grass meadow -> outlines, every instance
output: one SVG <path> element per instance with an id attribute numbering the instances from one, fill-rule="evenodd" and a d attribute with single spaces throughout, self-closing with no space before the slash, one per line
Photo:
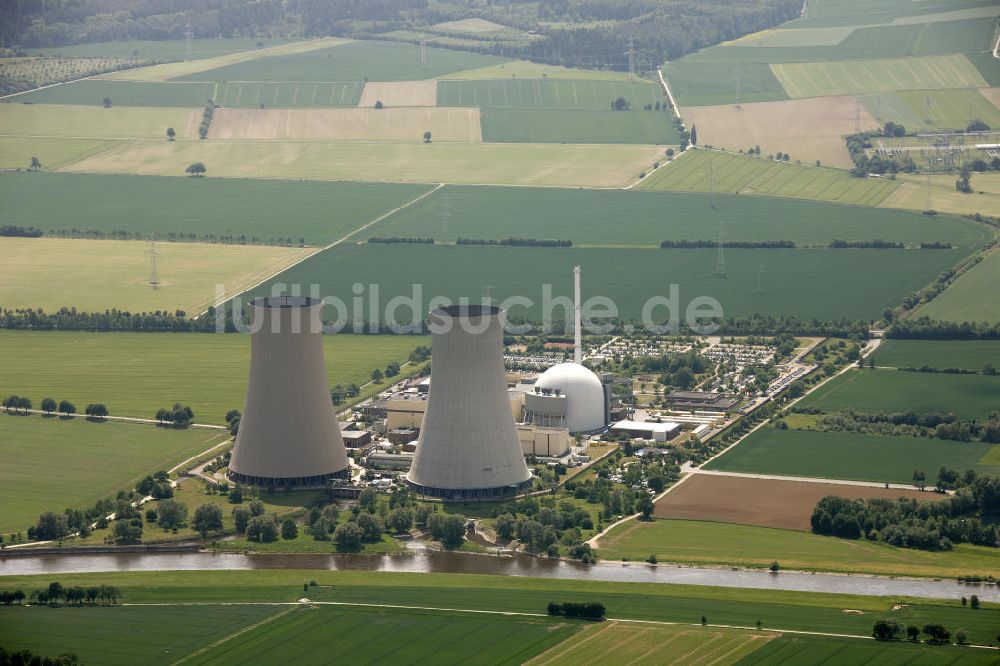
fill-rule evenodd
<path id="1" fill-rule="evenodd" d="M 83 80 L 29 92 L 9 99 L 8 103 L 53 104 L 102 107 L 103 98 L 110 98 L 113 106 L 172 107 L 203 108 L 213 98 L 216 86 L 209 82 L 180 83 L 118 80 L 103 78 Z"/>
<path id="2" fill-rule="evenodd" d="M 850 408 L 860 412 L 901 412 L 905 411 L 951 413 L 963 419 L 985 419 L 991 411 L 1000 409 L 997 398 L 1000 393 L 1000 376 L 933 374 L 876 369 L 868 370 L 853 369 L 822 386 L 803 399 L 801 406 L 817 408 L 827 412 Z M 876 364 L 880 362 L 880 353 L 875 352 Z"/>
<path id="3" fill-rule="evenodd" d="M 994 655 L 989 651 L 952 648 L 922 644 L 916 645 L 908 643 L 887 643 L 871 641 L 862 641 L 846 638 L 802 636 L 786 636 L 779 640 L 769 642 L 757 650 L 741 659 L 739 665 L 744 666 L 779 663 L 789 666 L 811 666 L 818 663 L 830 663 L 859 664 L 864 663 L 961 665 L 988 664 L 994 661 Z"/>
<path id="4" fill-rule="evenodd" d="M 629 73 L 619 71 L 570 68 L 522 60 L 511 60 L 498 64 L 450 73 L 437 77 L 441 80 L 475 80 L 498 79 L 531 79 L 546 78 L 568 80 L 591 80 L 629 82 Z"/>
<path id="5" fill-rule="evenodd" d="M 971 640 L 982 644 L 994 640 L 998 611 L 995 605 L 986 603 L 976 612 L 960 606 L 957 597 L 946 601 L 768 590 L 639 583 L 628 583 L 508 576 L 396 573 L 368 571 L 303 571 L 277 569 L 249 571 L 178 571 L 63 574 L 57 578 L 65 585 L 112 584 L 122 589 L 126 603 L 219 602 L 294 602 L 303 595 L 302 583 L 312 579 L 318 583 L 307 592 L 311 600 L 368 604 L 387 604 L 533 613 L 543 613 L 549 601 L 603 601 L 609 617 L 697 624 L 703 614 L 713 624 L 750 627 L 760 620 L 766 629 L 793 629 L 870 636 L 873 620 L 882 617 L 894 617 L 904 623 L 940 622 L 950 628 L 967 627 Z M 39 576 L 8 576 L 0 579 L 1 589 L 31 589 L 48 584 L 53 577 L 48 574 Z M 0 609 L 0 613 L 19 612 L 19 609 Z M 617 563 L 595 565 L 621 567 Z M 850 608 L 860 613 L 843 613 Z"/>
<path id="6" fill-rule="evenodd" d="M 845 171 L 822 167 L 807 166 L 708 150 L 693 150 L 685 153 L 648 175 L 637 188 L 642 190 L 708 192 L 711 188 L 717 193 L 770 195 L 876 206 L 883 202 L 900 184 L 892 180 L 871 178 L 860 179 L 852 177 Z"/>
<path id="7" fill-rule="evenodd" d="M 985 574 L 996 569 L 996 552 L 993 548 L 960 544 L 953 551 L 937 552 L 900 548 L 865 540 L 847 540 L 800 531 L 703 521 L 658 519 L 648 522 L 632 520 L 620 525 L 601 538 L 597 551 L 604 560 L 628 559 L 641 562 L 654 553 L 660 562 L 766 568 L 776 559 L 783 568 L 799 570 L 949 578 L 974 572 Z"/>
<path id="8" fill-rule="evenodd" d="M 679 144 L 679 136 L 668 113 L 652 111 L 618 112 L 606 111 L 508 108 L 487 108 L 482 110 L 481 120 L 483 140 L 489 142 L 570 143 L 602 143 Z"/>
<path id="9" fill-rule="evenodd" d="M 721 104 L 744 103 L 783 100 L 789 97 L 778 78 L 768 65 L 763 63 L 734 65 L 730 62 L 698 62 L 688 58 L 667 64 L 664 68 L 664 75 L 677 101 L 680 106 L 708 106 Z"/>
<path id="10" fill-rule="evenodd" d="M 725 629 L 712 627 L 647 625 L 612 622 L 586 625 L 580 632 L 543 653 L 530 662 L 534 666 L 574 666 L 584 663 L 624 663 L 631 664 L 698 663 L 727 664 L 742 663 L 740 659 L 751 654 L 777 635 L 767 633 Z"/>
<path id="11" fill-rule="evenodd" d="M 83 509 L 101 498 L 114 495 L 118 490 L 130 488 L 139 478 L 158 470 L 165 470 L 226 440 L 229 432 L 193 428 L 178 430 L 118 422 L 92 422 L 80 417 L 69 419 L 36 415 L 15 415 L 0 413 L 0 506 L 0 532 L 7 533 L 24 530 L 35 521 L 40 513 L 47 510 L 59 512 L 68 507 Z M 36 409 L 46 394 L 32 395 Z M 75 401 L 78 410 L 82 412 L 87 401 Z M 13 388 L 4 394 L 17 393 Z"/>
<path id="12" fill-rule="evenodd" d="M 1000 321 L 1000 300 L 996 296 L 1000 287 L 1000 251 L 994 251 L 981 262 L 959 277 L 948 289 L 933 300 L 917 309 L 919 315 L 951 322 Z"/>
<path id="13" fill-rule="evenodd" d="M 867 93 L 894 90 L 913 90 L 987 87 L 987 83 L 977 69 L 963 54 L 913 58 L 860 60 L 838 62 L 785 63 L 772 65 L 771 69 L 789 96 L 794 98 L 829 95 Z"/>
<path id="14" fill-rule="evenodd" d="M 508 188 L 468 186 L 448 186 L 369 228 L 364 235 L 431 237 L 440 242 L 453 242 L 459 238 L 496 239 L 519 237 L 570 239 L 576 244 L 614 246 L 658 246 L 662 240 L 717 240 L 723 228 L 727 241 L 791 240 L 798 245 L 827 245 L 834 240 L 870 240 L 877 238 L 914 245 L 920 242 L 943 241 L 963 247 L 977 247 L 991 238 L 987 228 L 959 218 L 940 216 L 933 218 L 914 213 L 798 200 L 717 194 L 712 208 L 705 194 L 648 190 L 612 191 L 548 188 L 521 188 L 514 197 Z M 700 152 L 684 157 L 684 161 L 698 157 Z M 0 176 L 0 195 L 5 180 Z"/>
<path id="15" fill-rule="evenodd" d="M 42 164 L 43 169 L 57 169 L 85 158 L 124 144 L 124 141 L 87 138 L 7 136 L 2 136 L 0 140 L 0 169 L 11 170 L 21 169 L 26 170 L 31 166 L 31 157 L 38 157 Z"/>
<path id="16" fill-rule="evenodd" d="M 938 129 L 964 129 L 972 119 L 981 119 L 992 127 L 1000 126 L 1000 110 L 977 89 L 932 91 L 894 91 L 861 95 L 859 99 L 868 111 L 882 124 L 891 121 L 905 126 L 908 131 Z M 930 103 L 928 118 L 928 99 Z"/>
<path id="17" fill-rule="evenodd" d="M 670 285 L 678 285 L 678 316 L 684 320 L 684 310 L 695 296 L 710 296 L 720 301 L 725 317 L 748 315 L 758 312 L 821 319 L 872 319 L 885 307 L 898 303 L 905 294 L 927 285 L 945 268 L 954 264 L 965 251 L 747 249 L 726 251 L 727 278 L 713 274 L 717 253 L 716 249 L 544 248 L 367 244 L 340 246 L 312 257 L 250 292 L 254 295 L 270 294 L 273 283 L 310 285 L 318 283 L 321 295 L 334 296 L 349 304 L 353 296 L 351 283 L 378 284 L 382 307 L 394 296 L 421 293 L 424 306 L 431 297 L 481 299 L 489 291 L 498 300 L 521 295 L 533 301 L 532 305 L 512 304 L 511 316 L 541 320 L 545 285 L 551 285 L 552 295 L 572 295 L 572 267 L 583 266 L 587 297 L 602 295 L 612 299 L 621 318 L 641 321 L 643 308 L 649 297 L 669 295 Z M 410 322 L 414 315 L 405 307 L 394 314 L 400 322 Z M 654 321 L 666 320 L 667 308 L 661 306 L 650 312 Z M 569 315 L 557 307 L 550 316 L 559 320 Z M 365 303 L 365 319 L 373 316 Z M 423 306 L 418 304 L 418 316 L 423 316 Z"/>
<path id="18" fill-rule="evenodd" d="M 986 363 L 990 363 L 996 368 L 1000 369 L 1000 341 L 988 340 L 979 341 L 961 340 L 914 340 L 888 339 L 883 341 L 874 356 L 877 366 L 904 367 L 920 367 L 924 365 L 939 369 L 954 368 L 981 370 Z"/>
<path id="19" fill-rule="evenodd" d="M 630 111 L 618 111 L 619 114 L 631 116 L 641 111 L 644 105 L 665 102 L 666 98 L 660 87 L 652 82 L 644 81 L 629 82 L 625 81 L 571 80 L 540 78 L 532 79 L 441 81 L 438 85 L 438 106 L 468 106 L 513 108 L 564 109 L 610 111 L 613 102 L 620 96 L 630 104 Z M 665 114 L 665 123 L 670 124 L 670 114 Z"/>
<path id="20" fill-rule="evenodd" d="M 225 424 L 224 415 L 230 409 L 242 409 L 249 367 L 250 339 L 246 334 L 41 332 L 0 330 L 0 344 L 7 358 L 0 382 L 0 393 L 29 396 L 37 405 L 43 397 L 71 400 L 81 410 L 90 402 L 104 402 L 112 415 L 153 419 L 156 409 L 172 405 L 176 400 L 193 408 L 196 423 Z M 391 361 L 404 363 L 415 346 L 429 343 L 428 338 L 419 336 L 370 336 L 345 334 L 324 336 L 325 362 L 331 385 L 369 382 L 372 369 L 383 368 Z"/>
<path id="21" fill-rule="evenodd" d="M 100 106 L 42 105 L 0 104 L 0 124 L 5 135 L 36 137 L 110 138 L 153 138 L 166 140 L 167 127 L 174 127 L 178 138 L 197 138 L 197 128 L 202 113 L 200 109 L 119 107 L 107 109 Z"/>
<path id="22" fill-rule="evenodd" d="M 129 40 L 25 49 L 26 55 L 58 56 L 79 58 L 92 57 L 135 57 L 137 52 L 139 58 L 159 61 L 184 60 L 187 52 L 187 40 L 182 39 L 174 40 Z M 196 59 L 209 58 L 258 49 L 258 44 L 262 42 L 266 48 L 284 43 L 284 40 L 269 38 L 241 38 L 209 39 L 195 38 L 190 41 L 192 57 Z"/>
<path id="23" fill-rule="evenodd" d="M 230 235 L 266 243 L 278 237 L 304 241 L 308 245 L 326 245 L 430 190 L 426 185 L 229 179 L 207 178 L 198 179 L 113 175 L 35 173 L 0 173 L 0 224 L 23 224 L 27 221 L 46 232 L 97 231 L 108 233 L 119 230 L 167 239 L 169 234 Z M 171 252 L 172 245 L 164 245 L 163 252 Z M 129 198 L 115 195 L 128 190 Z"/>
<path id="24" fill-rule="evenodd" d="M 954 176 L 947 176 L 949 183 L 933 180 L 930 188 L 926 187 L 926 182 L 917 182 L 916 177 L 905 178 L 879 205 L 880 207 L 895 208 L 918 211 L 923 211 L 928 209 L 960 215 L 972 215 L 979 214 L 1000 217 L 1000 194 L 978 189 L 971 193 L 961 193 L 954 188 Z M 977 187 L 976 179 L 978 174 L 972 177 L 973 188 Z"/>
<path id="25" fill-rule="evenodd" d="M 346 142 L 210 141 L 189 141 L 165 142 L 136 141 L 73 165 L 72 171 L 85 172 L 181 176 L 189 164 L 200 161 L 206 164 L 209 176 L 244 178 L 394 182 L 490 184 L 614 188 L 627 186 L 664 153 L 662 147 L 649 145 L 621 145 L 501 144 Z"/>
<path id="26" fill-rule="evenodd" d="M 313 250 L 271 246 L 250 246 L 192 243 L 161 244 L 158 248 L 157 273 L 160 285 L 155 289 L 149 285 L 152 264 L 144 241 L 84 240 L 45 237 L 41 238 L 3 238 L 0 242 L 0 303 L 6 308 L 43 308 L 50 311 L 65 307 L 87 312 L 102 312 L 107 309 L 118 309 L 136 312 L 161 310 L 168 311 L 182 310 L 191 314 L 201 312 L 224 296 L 235 294 L 280 271 Z M 225 291 L 216 292 L 220 284 Z"/>
<path id="27" fill-rule="evenodd" d="M 1000 465 L 986 461 L 995 445 L 977 442 L 958 442 L 928 438 L 883 436 L 841 432 L 825 432 L 793 429 L 783 430 L 768 427 L 759 430 L 727 453 L 707 465 L 709 469 L 737 472 L 910 484 L 914 470 L 924 471 L 931 482 L 936 478 L 937 471 L 942 465 L 963 472 L 969 469 L 992 474 L 1000 473 Z M 928 500 L 939 498 L 928 493 Z"/>
<path id="28" fill-rule="evenodd" d="M 500 64 L 508 61 L 498 57 L 430 47 L 426 47 L 426 63 L 421 63 L 420 46 L 401 42 L 358 41 L 323 49 L 294 54 L 261 58 L 179 77 L 179 81 L 254 81 L 313 82 L 398 81 L 432 79 L 442 75 L 463 70 Z"/>

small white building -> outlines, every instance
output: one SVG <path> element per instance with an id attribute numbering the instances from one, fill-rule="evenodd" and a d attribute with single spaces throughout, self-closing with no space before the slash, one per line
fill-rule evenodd
<path id="1" fill-rule="evenodd" d="M 643 422 L 624 420 L 613 424 L 610 428 L 611 434 L 624 434 L 633 439 L 644 439 L 659 442 L 671 441 L 680 433 L 680 424 L 673 422 Z"/>

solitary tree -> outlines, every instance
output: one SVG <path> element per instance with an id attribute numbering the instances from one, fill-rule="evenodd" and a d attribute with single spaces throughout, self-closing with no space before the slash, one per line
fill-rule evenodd
<path id="1" fill-rule="evenodd" d="M 697 145 L 697 134 L 696 125 L 692 125 L 690 133 L 690 143 L 693 145 Z"/>
<path id="2" fill-rule="evenodd" d="M 102 103 L 103 107 L 106 108 L 111 108 L 112 106 L 112 101 L 110 97 L 104 97 Z"/>
<path id="3" fill-rule="evenodd" d="M 51 398 L 44 398 L 41 402 L 41 409 L 48 414 L 52 414 L 57 408 L 57 404 L 55 400 Z"/>
<path id="4" fill-rule="evenodd" d="M 200 177 L 204 175 L 207 171 L 206 166 L 201 162 L 197 162 L 189 165 L 185 170 L 188 175 L 194 177 Z"/>
<path id="5" fill-rule="evenodd" d="M 174 141 L 175 139 L 176 133 L 173 127 L 168 127 L 166 134 L 169 142 L 170 141 Z"/>
<path id="6" fill-rule="evenodd" d="M 76 408 L 74 404 L 66 400 L 62 400 L 59 404 L 58 411 L 63 414 L 68 416 L 76 413 Z"/>
<path id="7" fill-rule="evenodd" d="M 197 507 L 194 515 L 193 526 L 199 533 L 204 540 L 210 532 L 223 530 L 223 521 L 222 510 L 218 505 L 206 503 Z"/>
<path id="8" fill-rule="evenodd" d="M 377 100 L 374 106 L 375 109 L 382 109 L 384 108 L 384 104 L 381 100 Z"/>
<path id="9" fill-rule="evenodd" d="M 428 143 L 428 144 L 432 142 L 432 133 L 429 131 L 425 131 L 423 135 L 423 139 L 424 143 Z"/>
<path id="10" fill-rule="evenodd" d="M 86 407 L 85 412 L 86 415 L 94 419 L 100 419 L 107 416 L 109 412 L 105 405 L 102 403 L 91 403 Z"/>
<path id="11" fill-rule="evenodd" d="M 159 502 L 158 513 L 158 523 L 164 530 L 168 530 L 180 527 L 184 525 L 187 519 L 187 505 L 172 499 L 167 499 Z"/>
<path id="12" fill-rule="evenodd" d="M 293 540 L 297 538 L 298 534 L 298 529 L 294 519 L 288 518 L 283 521 L 281 528 L 281 537 L 285 540 Z"/>
<path id="13" fill-rule="evenodd" d="M 30 171 L 37 171 L 42 168 L 42 164 L 39 158 L 35 156 L 32 156 L 30 164 Z"/>
<path id="14" fill-rule="evenodd" d="M 371 380 L 375 383 L 380 383 L 383 378 L 383 372 L 379 369 L 374 369 L 371 374 Z"/>

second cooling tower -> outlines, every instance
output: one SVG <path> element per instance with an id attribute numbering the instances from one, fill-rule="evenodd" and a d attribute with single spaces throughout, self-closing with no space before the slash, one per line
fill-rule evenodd
<path id="1" fill-rule="evenodd" d="M 252 325 L 251 340 L 251 362 L 246 400 L 230 463 L 229 478 L 235 482 L 273 486 L 303 486 L 320 485 L 332 478 L 350 478 L 350 470 L 345 447 L 330 396 L 324 361 L 321 316 L 322 301 L 303 297 L 254 298 L 250 304 Z"/>
<path id="2" fill-rule="evenodd" d="M 531 476 L 522 453 L 508 396 L 503 356 L 503 310 L 497 306 L 474 305 L 453 305 L 435 309 L 429 314 L 432 337 L 432 369 L 429 397 L 414 459 L 407 480 L 412 489 L 421 494 L 451 499 L 484 498 L 510 495 L 531 486 Z"/>

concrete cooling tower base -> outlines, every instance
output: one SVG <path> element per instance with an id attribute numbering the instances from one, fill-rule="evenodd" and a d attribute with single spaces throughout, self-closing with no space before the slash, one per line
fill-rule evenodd
<path id="1" fill-rule="evenodd" d="M 352 477 L 349 468 L 339 471 L 326 474 L 303 477 L 263 477 L 251 476 L 231 471 L 225 476 L 232 482 L 247 485 L 270 487 L 325 487 L 329 481 L 336 479 L 343 479 L 348 480 Z"/>
<path id="2" fill-rule="evenodd" d="M 451 501 L 502 499 L 507 499 L 529 490 L 532 485 L 532 479 L 529 479 L 516 485 L 500 487 L 469 489 L 456 489 L 438 488 L 420 485 L 406 479 L 406 483 L 409 489 L 419 495 Z"/>

